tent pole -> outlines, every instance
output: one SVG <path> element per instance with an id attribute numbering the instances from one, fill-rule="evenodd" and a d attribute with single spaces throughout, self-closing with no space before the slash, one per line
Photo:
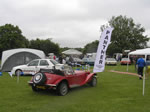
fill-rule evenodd
<path id="1" fill-rule="evenodd" d="M 128 62 L 127 63 L 127 73 L 128 71 Z M 129 61 L 129 53 L 128 55 L 128 59 Z"/>
<path id="2" fill-rule="evenodd" d="M 144 69 L 143 82 L 143 95 L 144 97 L 145 89 L 145 75 L 146 71 L 146 67 L 145 65 Z M 146 62 L 147 54 L 146 56 L 145 54 L 145 64 Z"/>
<path id="3" fill-rule="evenodd" d="M 145 68 L 144 66 L 144 70 L 143 83 L 143 97 L 145 93 Z"/>

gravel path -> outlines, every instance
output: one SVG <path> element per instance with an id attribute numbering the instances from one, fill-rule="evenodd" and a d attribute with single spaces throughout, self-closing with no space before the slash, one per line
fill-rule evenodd
<path id="1" fill-rule="evenodd" d="M 121 74 L 125 74 L 137 76 L 139 75 L 135 73 L 125 72 L 118 71 L 110 70 L 109 72 L 119 73 Z"/>

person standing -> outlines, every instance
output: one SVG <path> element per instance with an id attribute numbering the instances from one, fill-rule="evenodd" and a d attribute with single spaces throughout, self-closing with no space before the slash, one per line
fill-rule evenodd
<path id="1" fill-rule="evenodd" d="M 144 68 L 146 64 L 144 58 L 143 60 L 143 56 L 139 56 L 141 57 L 137 60 L 138 70 L 139 79 L 142 79 L 143 75 L 143 68 Z"/>
<path id="2" fill-rule="evenodd" d="M 59 63 L 62 64 L 63 63 L 63 59 L 61 54 L 59 58 Z"/>

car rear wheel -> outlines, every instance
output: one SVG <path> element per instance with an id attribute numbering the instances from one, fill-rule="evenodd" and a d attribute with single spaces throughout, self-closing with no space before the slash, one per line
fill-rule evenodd
<path id="1" fill-rule="evenodd" d="M 18 69 L 17 71 L 16 69 L 15 75 L 17 76 L 21 75 L 22 71 L 23 70 Z"/>
<path id="2" fill-rule="evenodd" d="M 91 85 L 89 86 L 95 87 L 97 84 L 97 79 L 94 75 L 92 78 L 92 79 L 89 84 Z"/>
<path id="3" fill-rule="evenodd" d="M 63 96 L 67 94 L 68 92 L 68 86 L 66 82 L 63 82 L 59 84 L 57 88 L 57 94 L 61 96 Z"/>

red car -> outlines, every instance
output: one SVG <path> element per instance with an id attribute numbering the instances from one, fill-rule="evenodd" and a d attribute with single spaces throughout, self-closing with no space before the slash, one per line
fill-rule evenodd
<path id="1" fill-rule="evenodd" d="M 68 93 L 69 89 L 75 87 L 84 85 L 88 83 L 88 84 L 92 86 L 96 86 L 97 82 L 97 75 L 95 73 L 91 73 L 88 71 L 74 71 L 71 66 L 66 66 L 68 67 L 64 67 L 62 70 L 52 69 L 42 69 L 32 77 L 31 81 L 28 82 L 30 86 L 31 85 L 33 91 L 38 91 L 42 89 L 55 89 L 58 95 L 64 96 L 65 95 Z"/>
<path id="2" fill-rule="evenodd" d="M 121 65 L 125 65 L 129 64 L 130 66 L 131 62 L 130 59 L 126 58 L 122 58 L 122 60 L 120 62 Z"/>

